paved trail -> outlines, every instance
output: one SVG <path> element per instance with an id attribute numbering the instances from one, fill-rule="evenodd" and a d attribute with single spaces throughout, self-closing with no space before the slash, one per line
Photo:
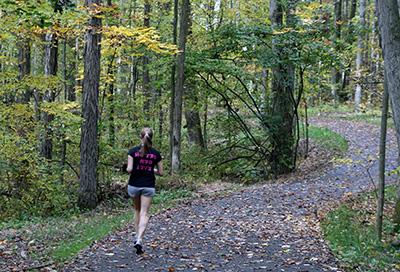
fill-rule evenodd
<path id="1" fill-rule="evenodd" d="M 327 127 L 345 136 L 349 143 L 349 151 L 346 157 L 351 158 L 355 163 L 328 166 L 322 173 L 318 171 L 304 179 L 288 183 L 260 185 L 225 196 L 197 200 L 174 209 L 168 210 L 152 217 L 150 223 L 145 242 L 146 255 L 140 258 L 133 253 L 131 227 L 116 233 L 87 250 L 71 263 L 64 267 L 65 271 L 83 270 L 98 271 L 257 271 L 339 271 L 337 260 L 331 254 L 321 236 L 317 216 L 318 210 L 348 193 L 355 193 L 371 188 L 371 183 L 366 169 L 371 166 L 370 172 L 375 178 L 377 171 L 377 161 L 368 162 L 372 156 L 376 157 L 380 130 L 375 126 L 345 121 L 337 121 L 320 119 L 312 121 L 314 125 Z M 390 135 L 388 148 L 389 168 L 393 168 L 396 148 L 393 135 Z"/>

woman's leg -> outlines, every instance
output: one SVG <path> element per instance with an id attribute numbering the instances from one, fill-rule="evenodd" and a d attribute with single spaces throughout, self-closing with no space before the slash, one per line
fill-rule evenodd
<path id="1" fill-rule="evenodd" d="M 140 218 L 138 226 L 138 230 L 137 235 L 138 241 L 141 241 L 143 237 L 145 231 L 149 220 L 149 209 L 151 204 L 152 198 L 147 196 L 141 195 L 140 198 L 140 206 L 141 204 L 140 213 Z"/>
<path id="2" fill-rule="evenodd" d="M 134 216 L 135 224 L 135 240 L 137 240 L 139 228 L 140 213 L 141 209 L 141 197 L 140 195 L 133 197 L 133 204 L 135 212 L 135 218 Z"/>

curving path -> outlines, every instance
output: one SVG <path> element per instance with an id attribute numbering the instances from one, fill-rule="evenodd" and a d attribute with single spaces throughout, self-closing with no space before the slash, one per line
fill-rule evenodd
<path id="1" fill-rule="evenodd" d="M 330 205 L 348 193 L 355 193 L 369 189 L 372 185 L 366 169 L 369 168 L 372 176 L 376 177 L 379 128 L 368 124 L 325 119 L 311 120 L 314 125 L 327 127 L 345 136 L 349 142 L 349 149 L 347 157 L 352 159 L 354 163 L 340 164 L 333 164 L 300 180 L 284 183 L 259 185 L 221 197 L 213 197 L 197 200 L 163 212 L 152 217 L 146 237 L 145 246 L 147 253 L 143 256 L 135 256 L 132 244 L 132 227 L 113 234 L 89 248 L 64 267 L 64 271 L 204 271 L 339 271 L 337 260 L 333 257 L 321 236 L 317 214 L 322 208 Z M 394 136 L 390 133 L 388 148 L 388 168 L 393 168 L 397 146 L 394 140 Z"/>

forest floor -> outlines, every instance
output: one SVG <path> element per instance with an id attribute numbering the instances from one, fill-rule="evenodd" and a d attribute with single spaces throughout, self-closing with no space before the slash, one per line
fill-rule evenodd
<path id="1" fill-rule="evenodd" d="M 329 164 L 321 165 L 316 171 L 299 173 L 279 179 L 276 183 L 260 184 L 227 194 L 212 196 L 185 202 L 152 216 L 144 243 L 145 254 L 140 256 L 135 255 L 132 241 L 133 225 L 112 234 L 83 251 L 73 260 L 63 267 L 63 271 L 170 271 L 259 271 L 341 271 L 340 265 L 330 251 L 321 234 L 320 221 L 329 210 L 335 207 L 345 198 L 361 192 L 373 189 L 377 173 L 377 160 L 379 136 L 379 127 L 366 123 L 327 119 L 321 117 L 311 120 L 313 125 L 326 127 L 342 135 L 348 140 L 349 148 L 344 158 L 334 160 Z M 395 168 L 396 146 L 393 133 L 389 132 L 387 155 L 389 169 Z"/>

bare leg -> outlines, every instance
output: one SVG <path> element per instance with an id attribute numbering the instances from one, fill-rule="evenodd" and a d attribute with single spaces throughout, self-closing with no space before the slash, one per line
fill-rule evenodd
<path id="1" fill-rule="evenodd" d="M 140 218 L 139 222 L 138 229 L 137 237 L 139 241 L 141 241 L 143 237 L 145 231 L 149 220 L 149 216 L 148 212 L 151 204 L 152 198 L 153 197 L 147 197 L 142 195 L 140 198 L 141 207 L 140 212 Z"/>
<path id="2" fill-rule="evenodd" d="M 133 204 L 135 212 L 135 218 L 134 216 L 135 224 L 135 234 L 136 236 L 135 241 L 137 238 L 139 229 L 139 225 L 140 215 L 141 205 L 140 196 L 137 196 L 133 198 Z"/>

